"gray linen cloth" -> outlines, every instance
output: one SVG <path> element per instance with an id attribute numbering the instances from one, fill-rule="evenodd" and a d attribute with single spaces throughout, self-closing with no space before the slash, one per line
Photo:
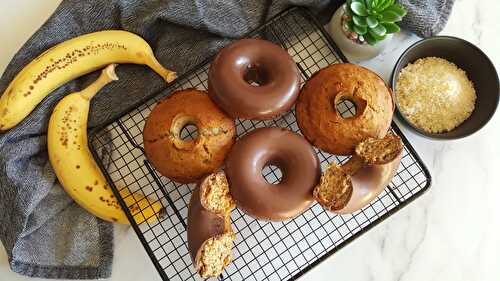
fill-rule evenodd
<path id="1" fill-rule="evenodd" d="M 96 78 L 97 72 L 63 85 L 52 93 L 17 127 L 0 136 L 0 239 L 8 254 L 11 269 L 23 275 L 50 278 L 93 279 L 110 277 L 113 251 L 113 226 L 90 215 L 69 198 L 58 184 L 47 158 L 46 140 L 47 122 L 53 107 L 66 94 L 82 89 Z M 339 5 L 339 1 L 317 0 L 278 0 L 274 1 L 212 0 L 146 0 L 64 0 L 47 22 L 29 39 L 13 59 L 0 79 L 0 94 L 4 91 L 9 83 L 22 68 L 40 53 L 57 43 L 82 34 L 105 29 L 124 29 L 140 35 L 149 42 L 160 62 L 181 74 L 214 53 L 231 39 L 238 38 L 257 26 L 266 18 L 291 5 L 300 5 L 314 8 L 324 23 Z M 159 91 L 165 84 L 155 73 L 143 66 L 123 65 L 117 69 L 120 80 L 107 86 L 92 102 L 90 126 L 95 126 L 120 115 L 121 111 L 146 95 Z M 422 36 L 428 36 L 436 33 L 444 26 L 452 5 L 452 0 L 432 0 L 420 1 L 402 0 L 410 11 L 404 22 L 407 28 Z"/>

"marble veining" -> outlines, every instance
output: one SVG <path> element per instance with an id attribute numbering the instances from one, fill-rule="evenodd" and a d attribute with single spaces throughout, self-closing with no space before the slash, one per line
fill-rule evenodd
<path id="1" fill-rule="evenodd" d="M 427 165 L 433 176 L 433 185 L 429 191 L 410 205 L 370 231 L 303 276 L 301 280 L 399 281 L 442 280 L 464 281 L 477 280 L 500 280 L 500 205 L 497 200 L 500 196 L 500 144 L 500 116 L 498 112 L 486 127 L 473 136 L 457 141 L 434 141 L 423 138 L 403 127 L 403 130 Z M 490 58 L 500 71 L 500 25 L 498 21 L 499 2 L 495 0 L 457 0 L 449 21 L 442 34 L 461 37 L 479 46 Z M 17 13 L 5 13 L 0 20 L 0 37 L 13 39 L 5 46 L 0 54 L 0 70 L 4 69 L 17 49 L 54 9 L 61 0 L 47 0 L 41 6 L 29 0 L 2 0 L 0 4 L 0 10 L 8 10 L 18 4 L 33 19 L 13 28 L 9 23 L 24 16 Z M 115 257 L 112 280 L 160 280 L 159 276 L 141 246 L 132 228 L 118 225 L 115 232 Z M 416 36 L 403 32 L 394 37 L 393 44 L 379 56 L 361 64 L 376 71 L 387 80 L 398 57 L 409 45 L 418 40 Z M 9 271 L 6 254 L 3 248 L 0 252 L 0 280 L 32 280 Z"/>

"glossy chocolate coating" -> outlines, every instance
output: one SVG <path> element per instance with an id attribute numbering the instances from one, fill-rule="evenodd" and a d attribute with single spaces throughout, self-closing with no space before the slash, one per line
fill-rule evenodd
<path id="1" fill-rule="evenodd" d="M 213 237 L 226 233 L 228 229 L 224 216 L 213 213 L 203 207 L 200 200 L 200 189 L 203 188 L 203 184 L 199 184 L 193 192 L 191 198 L 189 205 L 188 214 L 187 236 L 188 240 L 188 248 L 194 265 L 197 270 L 199 255 L 199 251 L 205 241 Z"/>
<path id="2" fill-rule="evenodd" d="M 295 63 L 286 50 L 266 40 L 254 39 L 242 39 L 225 47 L 220 51 L 211 64 L 208 76 L 209 96 L 229 115 L 234 118 L 255 119 L 270 119 L 290 109 L 296 101 L 300 88 L 300 75 Z M 257 82 L 258 86 L 252 85 L 248 82 Z"/>
<path id="3" fill-rule="evenodd" d="M 387 164 L 377 165 L 369 165 L 362 167 L 353 175 L 351 175 L 351 179 L 353 188 L 351 198 L 345 207 L 334 212 L 340 214 L 347 214 L 355 212 L 366 206 L 376 198 L 389 184 L 396 173 L 402 157 L 402 151 L 396 158 Z"/>
<path id="4" fill-rule="evenodd" d="M 286 129 L 280 128 L 260 128 L 251 132 L 235 143 L 226 161 L 226 173 L 230 186 L 230 192 L 238 207 L 255 218 L 267 220 L 280 221 L 294 217 L 298 215 L 311 205 L 313 201 L 312 191 L 317 184 L 321 174 L 319 160 L 315 152 L 308 142 L 301 136 Z M 279 184 L 269 184 L 262 175 L 262 169 L 269 164 L 277 165 L 282 172 L 282 178 Z"/>

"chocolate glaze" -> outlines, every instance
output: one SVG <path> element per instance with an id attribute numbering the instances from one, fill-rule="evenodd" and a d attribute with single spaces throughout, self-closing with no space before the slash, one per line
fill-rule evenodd
<path id="1" fill-rule="evenodd" d="M 270 119 L 290 109 L 296 101 L 300 88 L 300 75 L 295 63 L 286 50 L 268 41 L 257 39 L 242 39 L 225 47 L 220 51 L 211 64 L 208 76 L 209 95 L 227 114 L 234 118 L 255 119 Z M 257 82 L 259 86 L 250 85 L 250 82 Z"/>
<path id="2" fill-rule="evenodd" d="M 225 233 L 231 231 L 229 222 L 225 220 L 224 216 L 213 213 L 203 207 L 200 200 L 200 189 L 203 188 L 203 182 L 196 187 L 197 188 L 193 191 L 189 205 L 188 214 L 187 234 L 188 242 L 188 248 L 194 265 L 197 271 L 198 269 L 200 250 L 204 243 L 209 239 Z"/>
<path id="3" fill-rule="evenodd" d="M 351 198 L 345 207 L 334 212 L 340 214 L 345 214 L 352 213 L 359 210 L 367 205 L 372 201 L 388 186 L 395 174 L 400 164 L 402 156 L 402 151 L 396 158 L 387 164 L 377 165 L 368 165 L 361 168 L 351 176 L 351 179 L 353 188 Z"/>
<path id="4" fill-rule="evenodd" d="M 318 182 L 321 174 L 319 161 L 315 152 L 308 142 L 301 136 L 283 128 L 259 128 L 242 137 L 233 147 L 226 161 L 226 173 L 230 186 L 230 192 L 238 207 L 250 215 L 259 219 L 280 221 L 297 216 L 312 204 L 313 200 L 312 191 Z M 263 167 L 270 164 L 278 166 L 282 172 L 282 178 L 279 184 L 269 184 L 261 174 Z"/>

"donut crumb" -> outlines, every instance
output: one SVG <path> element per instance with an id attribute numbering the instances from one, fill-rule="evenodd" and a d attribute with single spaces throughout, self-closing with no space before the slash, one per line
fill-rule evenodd
<path id="1" fill-rule="evenodd" d="M 313 192 L 313 196 L 322 207 L 328 210 L 333 211 L 340 210 L 346 206 L 351 197 L 353 189 L 350 177 L 340 166 L 333 162 L 326 170 L 321 177 L 319 185 L 316 186 Z"/>
<path id="2" fill-rule="evenodd" d="M 235 234 L 232 232 L 228 232 L 223 234 L 219 236 L 213 237 L 204 242 L 200 255 L 198 263 L 199 273 L 203 278 L 216 277 L 221 274 L 225 266 L 227 266 L 231 262 L 232 256 L 231 258 L 232 245 L 235 239 Z"/>
<path id="3" fill-rule="evenodd" d="M 201 191 L 201 202 L 204 207 L 208 210 L 214 213 L 221 214 L 225 214 L 231 211 L 235 207 L 235 203 L 231 196 L 229 192 L 229 185 L 225 173 L 221 171 L 210 175 L 205 179 Z"/>
<path id="4" fill-rule="evenodd" d="M 364 140 L 357 145 L 355 149 L 355 153 L 367 164 L 374 164 L 379 165 L 388 163 L 393 160 L 401 153 L 403 149 L 403 145 L 400 137 L 394 134 L 387 134 L 383 139 L 373 138 L 371 137 Z"/>

